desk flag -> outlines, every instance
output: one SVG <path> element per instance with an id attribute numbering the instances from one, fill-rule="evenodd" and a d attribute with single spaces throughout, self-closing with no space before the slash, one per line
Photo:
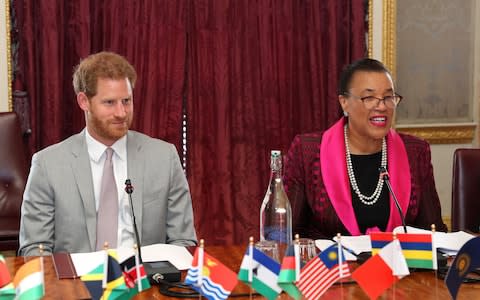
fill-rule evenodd
<path id="1" fill-rule="evenodd" d="M 280 269 L 280 264 L 270 257 L 259 250 L 250 245 L 249 245 L 242 261 L 238 275 L 239 280 L 251 285 L 251 287 L 268 299 L 271 300 L 275 299 L 282 290 L 277 282 Z"/>
<path id="2" fill-rule="evenodd" d="M 16 295 L 15 288 L 12 282 L 9 283 L 1 288 L 0 289 L 0 300 L 11 300 L 15 299 Z"/>
<path id="3" fill-rule="evenodd" d="M 400 243 L 403 254 L 407 262 L 409 268 L 437 269 L 437 263 L 436 250 L 433 245 L 433 233 L 397 233 L 396 236 Z M 393 233 L 389 232 L 375 232 L 370 234 L 372 250 L 372 256 L 378 253 L 382 248 L 393 240 Z"/>
<path id="4" fill-rule="evenodd" d="M 480 237 L 475 237 L 466 242 L 458 252 L 449 270 L 445 279 L 445 282 L 451 295 L 453 299 L 456 299 L 460 285 L 467 274 L 476 269 L 480 267 Z"/>
<path id="5" fill-rule="evenodd" d="M 104 275 L 104 264 L 102 261 L 102 263 L 94 267 L 86 274 L 81 276 L 80 280 L 81 279 L 87 288 L 93 300 L 99 300 L 102 296 L 103 292 L 102 283 Z"/>
<path id="6" fill-rule="evenodd" d="M 293 298 L 297 300 L 301 299 L 302 295 L 298 289 L 295 284 L 300 274 L 297 274 L 297 270 L 304 266 L 297 266 L 297 261 L 300 265 L 300 259 L 296 259 L 299 255 L 299 249 L 295 249 L 295 245 L 291 244 L 287 249 L 281 265 L 281 269 L 278 278 L 278 285 L 288 294 Z"/>
<path id="7" fill-rule="evenodd" d="M 189 285 L 209 300 L 224 299 L 228 298 L 231 292 L 235 287 L 238 281 L 236 277 L 236 273 L 232 271 L 215 258 L 204 251 L 203 248 L 197 247 L 191 266 L 187 273 L 185 283 Z"/>
<path id="8" fill-rule="evenodd" d="M 43 256 L 29 261 L 20 267 L 16 273 L 14 279 L 14 284 L 16 291 L 16 299 L 21 300 L 32 300 L 41 299 L 44 295 L 44 285 L 43 262 Z"/>
<path id="9" fill-rule="evenodd" d="M 352 274 L 352 276 L 371 299 L 375 299 L 378 297 L 387 289 L 397 281 L 410 273 L 398 239 L 394 239 L 379 251 L 378 254 L 373 256 L 356 269 Z"/>
<path id="10" fill-rule="evenodd" d="M 307 263 L 301 270 L 301 277 L 297 285 L 299 289 L 305 297 L 307 299 L 317 299 L 322 295 L 340 278 L 345 278 L 350 276 L 350 271 L 344 255 L 343 251 L 339 251 L 338 244 L 333 244 Z"/>
<path id="11" fill-rule="evenodd" d="M 139 262 L 138 251 L 137 254 L 129 257 L 122 262 L 120 264 L 122 270 L 126 285 L 129 289 L 128 296 L 127 298 L 129 299 L 140 292 L 149 288 L 150 288 L 150 284 L 146 275 L 145 270 L 143 264 Z"/>
<path id="12" fill-rule="evenodd" d="M 3 287 L 11 282 L 11 277 L 7 267 L 6 262 L 3 256 L 3 255 L 0 254 L 0 288 Z"/>
<path id="13" fill-rule="evenodd" d="M 103 282 L 102 286 L 104 290 L 102 297 L 103 300 L 128 299 L 128 292 L 129 290 L 125 283 L 122 270 L 117 260 L 116 256 L 116 252 L 112 250 L 107 250 L 107 260 L 105 265 Z"/>

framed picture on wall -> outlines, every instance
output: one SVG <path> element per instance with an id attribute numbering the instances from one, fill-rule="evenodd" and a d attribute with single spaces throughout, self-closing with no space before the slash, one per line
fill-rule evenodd
<path id="1" fill-rule="evenodd" d="M 473 0 L 425 0 L 421 1 L 411 0 L 383 0 L 382 5 L 382 60 L 392 71 L 395 78 L 397 91 L 405 98 L 397 109 L 396 128 L 400 131 L 407 132 L 421 137 L 432 143 L 471 143 L 474 137 L 476 125 L 474 121 L 478 94 L 475 82 L 480 72 L 474 50 L 480 46 L 479 30 L 480 24 L 480 4 Z M 369 6 L 373 5 L 373 1 L 369 1 Z M 369 37 L 369 49 L 371 43 Z"/>

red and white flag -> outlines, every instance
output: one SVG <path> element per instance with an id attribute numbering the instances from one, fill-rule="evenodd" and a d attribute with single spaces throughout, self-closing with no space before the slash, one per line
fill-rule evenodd
<path id="1" fill-rule="evenodd" d="M 395 239 L 394 240 L 381 249 L 378 254 L 373 256 L 364 263 L 353 272 L 352 276 L 371 299 L 375 299 L 380 296 L 383 292 L 391 286 L 397 281 L 405 276 L 410 274 L 399 240 Z"/>

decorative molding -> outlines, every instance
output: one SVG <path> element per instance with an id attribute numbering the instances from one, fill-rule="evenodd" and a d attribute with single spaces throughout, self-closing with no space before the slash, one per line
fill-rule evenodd
<path id="1" fill-rule="evenodd" d="M 452 228 L 451 225 L 451 217 L 449 216 L 442 216 L 442 219 L 443 221 L 447 226 L 449 230 L 450 232 Z"/>
<path id="2" fill-rule="evenodd" d="M 373 58 L 373 0 L 368 0 L 368 24 L 367 43 L 367 48 L 368 56 L 369 58 Z"/>
<path id="3" fill-rule="evenodd" d="M 6 56 L 7 62 L 7 80 L 8 80 L 7 84 L 8 104 L 8 111 L 13 111 L 12 85 L 12 75 L 13 73 L 11 55 L 11 29 L 10 24 L 11 20 L 10 15 L 10 0 L 5 0 L 5 11 L 6 33 L 6 50 L 7 58 Z"/>
<path id="4" fill-rule="evenodd" d="M 431 144 L 472 144 L 475 134 L 476 124 L 451 124 L 445 125 L 441 124 L 420 126 L 410 125 L 397 125 L 396 128 L 397 131 L 413 135 L 426 140 Z"/>
<path id="5" fill-rule="evenodd" d="M 383 7 L 383 12 L 382 25 L 383 29 L 382 50 L 382 62 L 385 64 L 392 74 L 393 77 L 396 77 L 396 0 L 383 0 L 382 9 Z"/>

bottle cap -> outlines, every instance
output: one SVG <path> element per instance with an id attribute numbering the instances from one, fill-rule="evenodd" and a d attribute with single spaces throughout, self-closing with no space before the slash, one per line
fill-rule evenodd
<path id="1" fill-rule="evenodd" d="M 281 156 L 281 151 L 279 150 L 271 150 L 271 156 L 273 157 L 277 157 Z"/>

